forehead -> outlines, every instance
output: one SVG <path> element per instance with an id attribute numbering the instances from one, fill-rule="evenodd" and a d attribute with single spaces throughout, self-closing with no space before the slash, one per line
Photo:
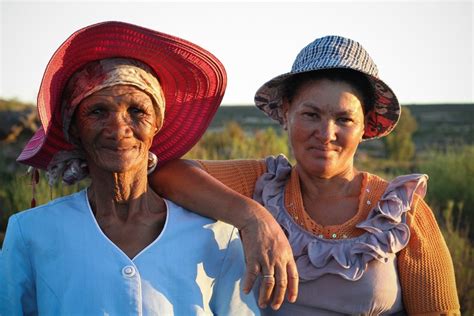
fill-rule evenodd
<path id="1" fill-rule="evenodd" d="M 151 100 L 147 93 L 136 87 L 129 85 L 113 85 L 115 86 L 106 87 L 102 89 L 91 94 L 88 98 L 99 97 L 111 97 L 132 98 L 148 98 Z"/>
<path id="2" fill-rule="evenodd" d="M 350 111 L 362 111 L 362 106 L 360 93 L 349 84 L 343 81 L 335 81 L 327 79 L 318 79 L 316 80 L 309 80 L 301 84 L 296 93 L 291 103 L 291 108 L 310 107 L 322 110 L 325 109 L 329 110 L 334 109 Z"/>

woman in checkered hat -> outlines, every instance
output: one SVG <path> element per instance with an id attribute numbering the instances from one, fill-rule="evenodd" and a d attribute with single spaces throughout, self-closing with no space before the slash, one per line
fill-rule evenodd
<path id="1" fill-rule="evenodd" d="M 379 78 L 376 65 L 358 42 L 338 36 L 328 36 L 314 40 L 299 53 L 290 72 L 268 81 L 257 92 L 255 98 L 256 106 L 271 118 L 278 121 L 287 132 L 296 163 L 293 167 L 284 155 L 258 160 L 173 162 L 152 176 L 152 184 L 167 183 L 163 193 L 185 205 L 193 205 L 207 216 L 222 218 L 236 225 L 254 228 L 253 247 L 246 247 L 247 257 L 257 258 L 247 265 L 248 279 L 259 275 L 258 281 L 262 284 L 259 301 L 264 315 L 327 315 L 346 314 L 369 315 L 388 314 L 459 315 L 459 306 L 451 257 L 431 210 L 423 199 L 426 191 L 427 176 L 422 174 L 404 175 L 390 181 L 354 168 L 354 156 L 359 143 L 387 135 L 393 130 L 400 116 L 400 106 L 394 92 Z M 281 244 L 275 222 L 282 227 L 290 243 L 297 268 L 296 273 L 285 249 L 282 254 L 275 254 L 275 244 Z M 255 207 L 229 204 L 235 193 L 228 188 L 255 200 L 266 208 L 267 212 Z M 186 175 L 186 195 L 180 194 L 180 172 Z M 287 283 L 290 289 L 289 295 L 280 308 Z M 299 274 L 298 298 L 295 303 L 295 283 Z M 209 174 L 218 180 L 209 180 Z M 272 309 L 265 305 L 270 301 Z"/>
<path id="2" fill-rule="evenodd" d="M 91 182 L 87 189 L 14 215 L 10 218 L 0 258 L 0 315 L 250 315 L 260 314 L 254 298 L 241 292 L 240 279 L 245 267 L 242 248 L 236 227 L 196 215 L 156 194 L 148 185 L 147 175 L 154 167 L 184 154 L 196 143 L 210 122 L 224 94 L 226 82 L 225 70 L 217 58 L 197 45 L 169 35 L 122 22 L 105 22 L 83 28 L 72 35 L 59 47 L 46 68 L 38 98 L 38 106 L 42 127 L 26 146 L 18 160 L 35 168 L 47 170 L 50 182 L 60 180 L 72 184 L 88 176 Z"/>

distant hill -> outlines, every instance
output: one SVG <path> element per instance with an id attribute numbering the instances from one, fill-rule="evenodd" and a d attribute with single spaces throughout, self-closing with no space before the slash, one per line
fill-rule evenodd
<path id="1" fill-rule="evenodd" d="M 444 147 L 448 145 L 474 144 L 474 104 L 436 104 L 432 105 L 407 105 L 415 119 L 417 120 L 418 128 L 414 136 L 415 142 L 420 149 L 427 146 L 440 146 Z"/>

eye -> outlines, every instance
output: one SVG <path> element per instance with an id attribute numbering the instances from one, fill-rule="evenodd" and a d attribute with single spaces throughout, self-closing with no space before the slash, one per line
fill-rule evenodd
<path id="1" fill-rule="evenodd" d="M 98 116 L 103 115 L 106 111 L 106 110 L 103 106 L 99 105 L 94 105 L 96 106 L 91 107 L 90 111 L 88 113 L 93 116 Z"/>
<path id="2" fill-rule="evenodd" d="M 353 120 L 353 119 L 349 117 L 341 117 L 337 119 L 339 123 L 340 122 L 344 124 L 348 124 L 354 121 Z"/>
<path id="3" fill-rule="evenodd" d="M 315 112 L 303 112 L 302 114 L 304 117 L 313 119 L 314 118 L 318 118 L 319 116 L 319 114 Z"/>
<path id="4" fill-rule="evenodd" d="M 136 114 L 141 115 L 146 114 L 145 110 L 144 110 L 141 108 L 137 106 L 134 106 L 130 107 L 128 111 L 132 114 L 138 115 Z"/>
<path id="5" fill-rule="evenodd" d="M 103 111 L 102 109 L 93 109 L 90 113 L 94 115 L 98 115 L 104 112 Z"/>

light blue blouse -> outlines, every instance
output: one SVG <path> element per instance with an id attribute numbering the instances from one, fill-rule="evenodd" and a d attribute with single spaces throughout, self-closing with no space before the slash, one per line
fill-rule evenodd
<path id="1" fill-rule="evenodd" d="M 244 268 L 243 253 L 237 230 L 232 226 L 193 214 L 167 200 L 167 219 L 162 232 L 153 242 L 132 259 L 128 257 L 106 237 L 96 222 L 87 199 L 86 189 L 78 193 L 55 200 L 45 205 L 19 213 L 11 217 L 0 257 L 0 315 L 187 315 L 252 315 L 259 314 L 253 295 L 244 295 L 240 289 L 240 281 Z"/>

